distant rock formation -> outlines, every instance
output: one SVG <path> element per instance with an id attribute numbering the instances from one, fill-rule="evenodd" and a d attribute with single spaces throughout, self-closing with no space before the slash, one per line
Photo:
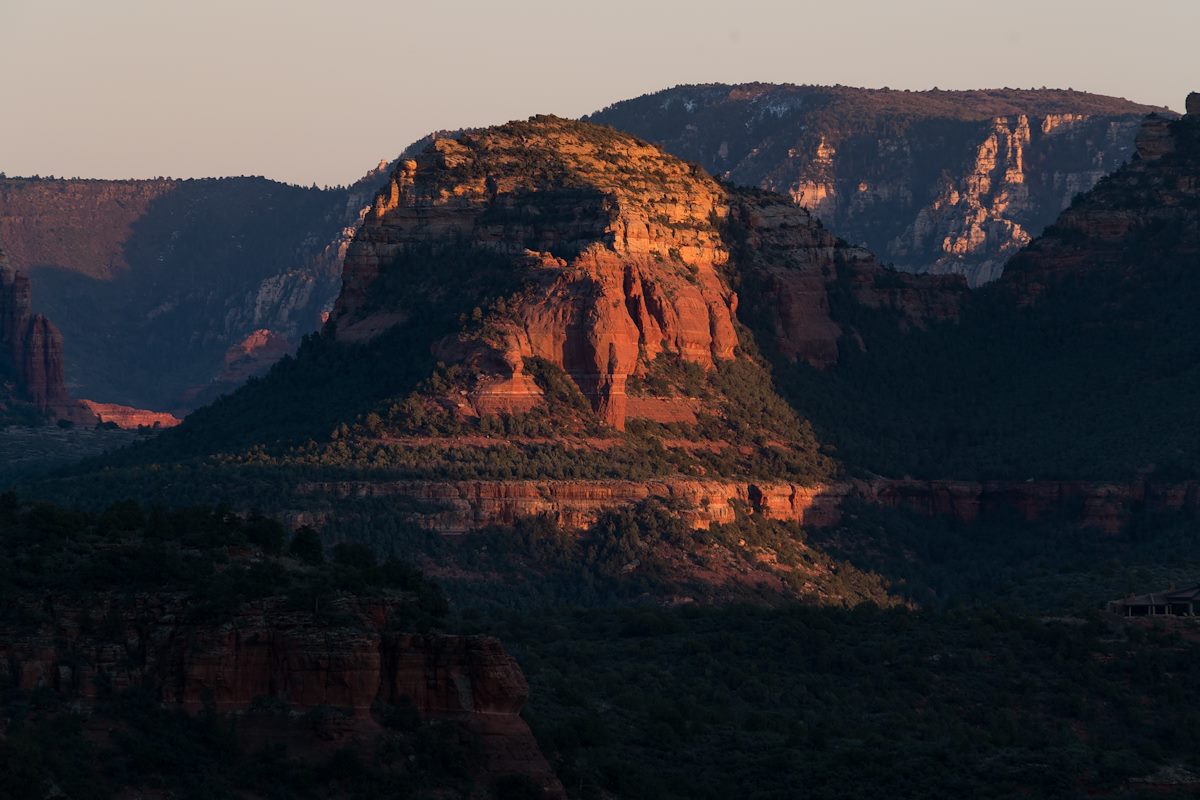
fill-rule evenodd
<path id="1" fill-rule="evenodd" d="M 239 386 L 248 376 L 268 368 L 273 358 L 295 349 L 302 336 L 319 329 L 338 290 L 345 249 L 384 173 L 373 171 L 351 187 L 324 190 L 291 186 L 259 178 L 127 181 L 0 178 L 0 233 L 15 267 L 32 277 L 37 287 L 36 306 L 61 324 L 67 344 L 66 379 L 78 394 L 136 407 L 172 409 L 181 414 Z M 226 361 L 228 352 L 265 329 L 274 345 L 230 369 Z"/>
<path id="2" fill-rule="evenodd" d="M 476 379 L 463 406 L 471 415 L 524 411 L 538 403 L 541 391 L 523 368 L 526 358 L 542 358 L 566 371 L 606 423 L 621 430 L 630 411 L 625 384 L 662 354 L 707 369 L 736 357 L 738 297 L 727 274 L 737 268 L 767 286 L 759 291 L 777 301 L 769 310 L 780 345 L 790 355 L 824 367 L 836 362 L 841 328 L 828 298 L 838 285 L 848 287 L 854 303 L 894 309 L 911 324 L 954 316 L 962 279 L 922 279 L 882 269 L 865 250 L 848 246 L 823 229 L 809 213 L 777 196 L 727 190 L 705 173 L 638 139 L 597 126 L 549 117 L 434 140 L 422 153 L 397 165 L 348 250 L 339 297 L 327 329 L 341 342 L 362 342 L 411 319 L 450 294 L 484 283 L 506 288 L 503 308 L 477 309 L 477 324 L 433 343 L 439 362 L 467 364 Z M 461 274 L 452 272 L 451 264 L 474 259 Z"/>
<path id="3" fill-rule="evenodd" d="M 32 313 L 30 303 L 30 282 L 26 275 L 11 268 L 4 251 L 0 249 L 0 380 L 4 383 L 0 396 L 0 410 L 10 410 L 28 404 L 42 418 L 80 423 L 94 423 L 95 419 L 86 408 L 72 400 L 64 385 L 62 337 L 55 326 L 43 315 Z"/>
<path id="4" fill-rule="evenodd" d="M 1025 302 L 1032 302 L 1050 285 L 1072 275 L 1114 272 L 1119 280 L 1142 286 L 1147 280 L 1165 280 L 1169 269 L 1191 269 L 1200 259 L 1200 98 L 1195 92 L 1188 96 L 1186 117 L 1172 120 L 1154 113 L 1146 118 L 1136 138 L 1136 158 L 1098 183 L 1093 189 L 1064 211 L 1047 231 L 1011 260 L 1000 286 L 1020 294 Z M 1116 295 L 1110 301 L 1114 306 L 1120 301 Z"/>
<path id="5" fill-rule="evenodd" d="M 423 721 L 457 726 L 479 753 L 474 778 L 486 780 L 513 774 L 528 776 L 550 797 L 563 797 L 562 787 L 519 713 L 529 696 L 528 683 L 515 661 L 493 637 L 402 633 L 387 627 L 395 611 L 386 600 L 337 599 L 336 616 L 299 610 L 281 597 L 246 603 L 221 622 L 208 622 L 194 609 L 200 602 L 179 592 L 145 593 L 132 598 L 114 590 L 92 593 L 86 603 L 24 595 L 14 601 L 37 626 L 0 628 L 0 654 L 17 690 L 52 689 L 86 709 L 94 708 L 100 685 L 118 691 L 135 687 L 155 694 L 166 708 L 196 713 L 208 706 L 218 713 L 246 713 L 271 701 L 297 717 L 304 712 L 336 707 L 348 715 L 342 725 L 367 737 L 383 730 L 372 716 L 374 710 L 407 703 Z"/>
<path id="6" fill-rule="evenodd" d="M 179 424 L 181 420 L 170 413 L 144 410 L 116 404 L 96 402 L 84 399 L 81 403 L 96 416 L 101 424 L 111 424 L 125 430 L 136 430 L 140 428 L 169 428 Z"/>
<path id="7" fill-rule="evenodd" d="M 973 286 L 999 277 L 1006 259 L 1026 244 L 1081 192 L 1129 158 L 1141 116 L 1156 109 L 1115 98 L 1061 90 L 898 91 L 837 87 L 749 84 L 682 86 L 615 104 L 587 118 L 639 135 L 734 182 L 784 193 L 822 219 L 834 232 L 905 271 L 965 274 Z"/>

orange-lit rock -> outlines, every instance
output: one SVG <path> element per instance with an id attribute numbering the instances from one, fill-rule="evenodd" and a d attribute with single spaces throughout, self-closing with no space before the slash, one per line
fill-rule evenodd
<path id="1" fill-rule="evenodd" d="M 905 271 L 965 274 L 973 287 L 998 278 L 1007 259 L 1044 228 L 1079 192 L 1084 192 L 1130 157 L 1141 116 L 1157 109 L 1121 99 L 1065 90 L 906 91 L 849 87 L 753 83 L 732 86 L 717 84 L 680 86 L 614 104 L 588 118 L 639 135 L 742 186 L 755 186 L 787 195 L 851 243 L 868 247 L 883 261 Z"/>
<path id="2" fill-rule="evenodd" d="M 460 533 L 497 524 L 510 525 L 521 517 L 548 515 L 567 528 L 585 528 L 606 511 L 652 499 L 670 503 L 696 529 L 735 520 L 737 507 L 758 512 L 771 519 L 797 521 L 820 527 L 837 524 L 841 501 L 853 488 L 847 484 L 808 487 L 782 482 L 747 482 L 708 480 L 667 479 L 644 481 L 599 480 L 595 481 L 475 481 L 442 482 L 410 481 L 381 482 L 359 481 L 309 483 L 300 487 L 303 492 L 344 499 L 401 496 L 427 503 L 442 510 L 420 514 L 422 524 L 444 533 Z"/>
<path id="3" fill-rule="evenodd" d="M 340 339 L 360 341 L 365 330 L 372 336 L 406 315 L 372 303 L 372 283 L 407 249 L 421 245 L 447 246 L 450 241 L 489 251 L 501 257 L 495 269 L 512 271 L 515 283 L 527 286 L 486 338 L 442 343 L 439 352 L 476 365 L 488 379 L 476 399 L 479 411 L 527 407 L 537 396 L 520 372 L 521 359 L 537 355 L 565 369 L 604 420 L 620 430 L 626 417 L 625 381 L 643 365 L 665 351 L 706 367 L 732 357 L 737 341 L 734 320 L 736 297 L 718 271 L 729 257 L 717 224 L 727 213 L 725 191 L 710 178 L 647 144 L 607 130 L 550 117 L 434 141 L 416 159 L 400 161 L 347 252 L 343 285 L 330 325 Z"/>
<path id="4" fill-rule="evenodd" d="M 838 525 L 846 500 L 855 500 L 973 523 L 983 514 L 1014 511 L 1030 521 L 1060 516 L 1072 523 L 1114 534 L 1124 530 L 1136 508 L 1200 513 L 1200 481 L 1158 484 L 1151 482 L 1114 483 L 1077 481 L 974 481 L 879 479 L 804 486 L 783 482 L 755 482 L 680 478 L 644 481 L 599 480 L 553 481 L 347 481 L 302 484 L 301 492 L 341 500 L 399 496 L 426 503 L 430 507 L 416 515 L 422 525 L 446 534 L 457 534 L 494 525 L 511 525 L 520 518 L 547 514 L 565 528 L 588 528 L 602 513 L 650 500 L 664 501 L 695 529 L 734 521 L 739 511 L 820 528 Z"/>
<path id="5" fill-rule="evenodd" d="M 433 142 L 417 157 L 399 162 L 347 252 L 342 290 L 327 328 L 339 341 L 364 342 L 420 314 L 422 305 L 455 288 L 416 274 L 407 285 L 402 269 L 423 270 L 466 252 L 491 254 L 469 278 L 518 287 L 499 310 L 477 309 L 476 332 L 465 331 L 432 344 L 437 361 L 467 365 L 477 380 L 468 398 L 475 414 L 528 410 L 541 395 L 522 369 L 524 359 L 537 356 L 565 369 L 606 423 L 620 430 L 630 414 L 663 421 L 691 421 L 697 409 L 637 399 L 631 412 L 625 384 L 664 353 L 707 369 L 736 356 L 738 296 L 729 282 L 732 273 L 765 287 L 769 302 L 749 313 L 770 319 L 781 351 L 823 367 L 836 363 L 838 340 L 843 333 L 828 298 L 836 285 L 850 285 L 855 303 L 898 310 L 910 326 L 956 317 L 964 283 L 951 278 L 914 277 L 883 270 L 869 253 L 830 235 L 810 213 L 779 196 L 729 190 L 698 169 L 632 137 L 588 124 L 541 117 Z M 425 267 L 404 259 L 417 252 Z"/>
<path id="6" fill-rule="evenodd" d="M 135 430 L 139 428 L 169 428 L 179 424 L 181 420 L 170 413 L 145 410 L 117 404 L 103 403 L 84 399 L 80 402 L 97 417 L 101 423 L 112 423 L 123 429 Z"/>

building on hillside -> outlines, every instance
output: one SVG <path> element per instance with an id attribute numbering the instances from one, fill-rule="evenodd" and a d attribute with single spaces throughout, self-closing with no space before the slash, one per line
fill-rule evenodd
<path id="1" fill-rule="evenodd" d="M 1110 612 L 1126 617 L 1163 615 L 1176 616 L 1200 616 L 1200 584 L 1192 587 L 1179 590 L 1171 589 L 1161 592 L 1139 595 L 1132 595 L 1119 600 L 1110 601 L 1106 606 Z"/>

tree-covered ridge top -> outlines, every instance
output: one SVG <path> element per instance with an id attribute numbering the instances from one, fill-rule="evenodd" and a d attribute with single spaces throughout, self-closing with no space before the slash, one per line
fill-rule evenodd
<path id="1" fill-rule="evenodd" d="M 688 111 L 734 104 L 761 104 L 766 112 L 781 114 L 795 110 L 823 110 L 849 117 L 867 113 L 878 116 L 932 117 L 965 121 L 1023 114 L 1143 115 L 1155 112 L 1173 114 L 1170 109 L 1138 103 L 1121 98 L 1068 89 L 1030 89 L 1008 88 L 965 90 L 904 90 L 885 88 L 760 83 L 716 84 L 681 85 L 610 105 L 586 118 L 611 122 L 610 115 L 640 107 L 694 104 Z"/>
<path id="2" fill-rule="evenodd" d="M 683 161 L 641 139 L 606 126 L 540 114 L 527 120 L 464 132 L 452 138 L 435 138 L 414 156 L 417 186 L 438 188 L 458 197 L 482 191 L 492 195 L 515 190 L 540 190 L 584 187 L 619 197 L 678 194 L 701 188 L 710 193 L 721 193 L 717 182 L 700 168 Z M 406 162 L 400 161 L 398 172 L 406 169 Z"/>

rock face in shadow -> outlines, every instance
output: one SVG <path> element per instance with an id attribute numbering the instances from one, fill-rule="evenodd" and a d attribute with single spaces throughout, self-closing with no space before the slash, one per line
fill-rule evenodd
<path id="1" fill-rule="evenodd" d="M 60 323 L 67 345 L 66 380 L 77 394 L 105 402 L 183 413 L 237 387 L 248 375 L 263 371 L 281 352 L 294 350 L 303 335 L 319 329 L 339 288 L 342 257 L 381 173 L 374 171 L 351 187 L 324 190 L 287 185 L 260 178 L 126 181 L 0 178 L 0 234 L 15 268 L 33 277 L 35 307 Z M 276 345 L 229 370 L 225 362 L 229 351 L 265 330 Z"/>
<path id="2" fill-rule="evenodd" d="M 0 625 L 0 655 L 18 691 L 51 688 L 88 706 L 99 692 L 138 688 L 152 692 L 164 706 L 195 713 L 207 708 L 226 714 L 245 714 L 257 708 L 280 706 L 295 714 L 330 708 L 348 716 L 343 725 L 365 735 L 382 730 L 376 718 L 388 708 L 403 704 L 416 710 L 422 721 L 459 725 L 480 751 L 479 778 L 518 774 L 531 778 L 552 797 L 562 796 L 562 788 L 519 713 L 528 698 L 528 686 L 519 667 L 494 637 L 394 632 L 391 621 L 396 610 L 385 600 L 343 597 L 321 615 L 298 610 L 281 598 L 249 602 L 224 621 L 205 621 L 185 597 L 167 592 L 126 598 L 102 593 L 86 606 L 55 598 L 25 598 L 43 622 L 35 627 Z"/>
<path id="3" fill-rule="evenodd" d="M 6 384 L 0 395 L 0 403 L 10 407 L 31 406 L 37 417 L 53 420 L 64 420 L 74 423 L 93 423 L 95 419 L 91 412 L 71 398 L 64 384 L 63 341 L 58 330 L 44 315 L 32 313 L 30 301 L 30 283 L 28 277 L 10 267 L 4 251 L 0 249 L 0 379 Z"/>
<path id="4" fill-rule="evenodd" d="M 1200 113 L 1193 93 L 1189 98 L 1189 113 L 1177 120 L 1154 114 L 1146 118 L 1137 137 L 1135 157 L 1126 165 L 1104 179 L 1061 214 L 1051 228 L 1011 260 L 1001 285 L 1027 303 L 1035 301 L 1046 289 L 1071 278 L 1101 276 L 1113 281 L 1119 295 L 1123 284 L 1135 287 L 1170 275 L 1172 270 L 1193 268 L 1200 260 Z"/>
<path id="5" fill-rule="evenodd" d="M 815 213 L 838 234 L 908 271 L 964 274 L 973 286 L 998 278 L 1006 259 L 1030 241 L 1080 192 L 1084 192 L 1131 155 L 1140 117 L 1153 108 L 1119 99 L 1061 90 L 899 91 L 837 87 L 751 84 L 682 86 L 612 105 L 588 119 L 634 133 L 737 183 L 778 191 Z"/>

